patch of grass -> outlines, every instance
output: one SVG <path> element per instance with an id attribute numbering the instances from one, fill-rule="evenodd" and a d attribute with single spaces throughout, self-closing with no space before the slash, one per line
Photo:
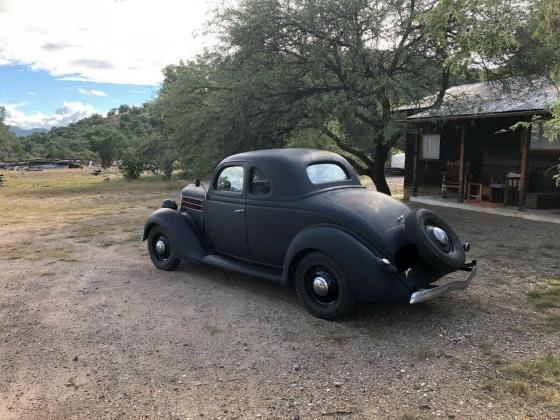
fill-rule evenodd
<path id="1" fill-rule="evenodd" d="M 560 278 L 549 278 L 541 281 L 527 293 L 527 298 L 530 304 L 538 311 L 544 315 L 544 326 L 546 331 L 550 332 L 554 332 L 560 329 Z"/>
<path id="2" fill-rule="evenodd" d="M 494 345 L 488 341 L 482 339 L 478 344 L 479 348 L 481 349 L 483 353 L 492 364 L 497 366 L 504 365 L 506 362 L 502 355 L 498 352 L 496 350 Z"/>
<path id="3" fill-rule="evenodd" d="M 12 260 L 23 259 L 30 261 L 53 260 L 65 262 L 71 262 L 78 260 L 74 257 L 73 257 L 71 252 L 64 248 L 58 247 L 50 248 L 46 247 L 23 248 L 20 247 L 8 250 L 5 254 L 7 258 Z"/>
<path id="4" fill-rule="evenodd" d="M 534 359 L 514 364 L 507 369 L 514 377 L 521 379 L 528 379 L 535 383 L 539 383 L 546 386 L 551 386 L 556 388 L 560 392 L 560 356 L 556 356 L 550 354 Z"/>
<path id="5" fill-rule="evenodd" d="M 498 384 L 497 380 L 493 378 L 484 378 L 480 383 L 480 388 L 488 392 L 495 392 L 497 388 Z"/>
<path id="6" fill-rule="evenodd" d="M 560 330 L 560 314 L 549 314 L 547 317 L 547 325 L 552 331 L 556 331 Z"/>
<path id="7" fill-rule="evenodd" d="M 527 295 L 529 300 L 535 308 L 540 310 L 552 308 L 560 309 L 560 279 L 545 279 L 545 280 L 536 285 L 533 289 L 529 291 Z"/>
<path id="8" fill-rule="evenodd" d="M 11 196 L 39 197 L 43 198 L 48 197 L 80 196 L 86 194 L 124 191 L 129 193 L 134 191 L 140 192 L 176 190 L 185 184 L 185 180 L 174 180 L 168 183 L 160 177 L 144 174 L 140 179 L 132 181 L 126 180 L 119 174 L 113 174 L 109 182 L 103 180 L 104 176 L 92 176 L 88 169 L 76 170 L 52 170 L 35 173 L 11 172 L 7 174 L 7 181 L 4 191 Z"/>
<path id="9" fill-rule="evenodd" d="M 187 182 L 183 180 L 176 180 L 170 183 L 163 181 L 161 177 L 147 175 L 136 181 L 126 181 L 116 174 L 109 182 L 103 181 L 103 177 L 92 177 L 87 169 L 78 170 L 53 170 L 38 172 L 24 173 L 11 171 L 6 174 L 7 184 L 2 190 L 2 198 L 0 202 L 1 225 L 7 227 L 8 232 L 14 231 L 19 232 L 34 230 L 40 228 L 49 236 L 54 226 L 57 230 L 65 225 L 74 225 L 78 222 L 99 219 L 101 227 L 107 224 L 107 216 L 129 216 L 132 211 L 135 216 L 130 221 L 141 220 L 141 225 L 149 212 L 143 209 L 154 210 L 159 207 L 162 199 L 172 196 Z M 90 228 L 86 235 L 96 236 L 98 232 Z M 72 232 L 68 234 L 75 235 L 81 232 Z M 121 231 L 123 226 L 119 225 Z"/>
<path id="10" fill-rule="evenodd" d="M 85 238 L 86 237 L 105 236 L 114 233 L 121 230 L 120 229 L 123 224 L 115 220 L 99 219 L 94 219 L 96 220 L 91 220 L 86 223 L 82 223 L 78 224 L 71 234 L 75 237 Z"/>
<path id="11" fill-rule="evenodd" d="M 507 381 L 504 386 L 506 391 L 511 395 L 515 397 L 525 397 L 529 395 L 530 389 L 529 385 L 524 381 L 517 379 L 512 379 L 514 380 Z"/>
<path id="12" fill-rule="evenodd" d="M 139 233 L 135 231 L 134 233 L 130 233 L 130 234 L 126 236 L 125 241 L 128 242 L 136 242 L 140 243 L 141 237 L 141 233 Z"/>
<path id="13" fill-rule="evenodd" d="M 548 354 L 536 358 L 507 364 L 503 370 L 504 377 L 499 380 L 495 378 L 486 378 L 481 383 L 481 389 L 489 392 L 498 393 L 503 392 L 520 399 L 524 405 L 528 402 L 542 401 L 556 405 L 560 403 L 560 356 Z"/>

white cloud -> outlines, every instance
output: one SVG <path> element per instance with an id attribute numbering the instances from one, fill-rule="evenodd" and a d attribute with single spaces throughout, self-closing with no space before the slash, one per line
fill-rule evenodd
<path id="1" fill-rule="evenodd" d="M 100 90 L 93 89 L 89 90 L 81 88 L 79 88 L 78 91 L 79 93 L 84 95 L 91 96 L 106 97 L 107 95 L 106 93 Z"/>
<path id="2" fill-rule="evenodd" d="M 212 37 L 203 34 L 205 24 L 218 0 L 168 0 L 157 2 L 150 0 L 82 0 L 78 2 L 74 0 L 28 0 L 4 1 L 0 16 L 0 64 L 15 63 L 28 65 L 33 69 L 47 70 L 51 75 L 69 80 L 83 80 L 100 82 L 154 85 L 162 80 L 161 70 L 166 65 L 190 58 L 212 44 Z"/>
<path id="3" fill-rule="evenodd" d="M 85 104 L 81 102 L 63 102 L 55 111 L 53 114 L 45 114 L 40 112 L 32 114 L 27 114 L 20 110 L 27 103 L 8 104 L 4 104 L 6 111 L 6 124 L 13 126 L 17 126 L 25 129 L 38 128 L 43 128 L 48 129 L 54 126 L 65 126 L 80 119 L 87 117 L 96 112 L 92 105 Z"/>

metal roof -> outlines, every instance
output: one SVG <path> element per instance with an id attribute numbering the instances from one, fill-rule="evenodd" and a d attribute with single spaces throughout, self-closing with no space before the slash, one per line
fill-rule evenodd
<path id="1" fill-rule="evenodd" d="M 499 81 L 475 83 L 451 87 L 446 92 L 441 106 L 434 108 L 428 108 L 436 101 L 436 95 L 426 97 L 417 102 L 406 105 L 397 109 L 403 111 L 420 110 L 406 119 L 413 120 L 453 118 L 466 118 L 482 116 L 494 116 L 516 114 L 530 114 L 547 112 L 551 105 L 560 101 L 560 91 L 558 87 L 549 82 L 541 81 L 533 81 L 518 79 L 510 79 Z"/>

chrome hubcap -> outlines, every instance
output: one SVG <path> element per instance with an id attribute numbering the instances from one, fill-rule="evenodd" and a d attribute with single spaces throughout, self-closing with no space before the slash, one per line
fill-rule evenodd
<path id="1" fill-rule="evenodd" d="M 433 234 L 435 238 L 439 243 L 445 247 L 449 246 L 449 240 L 448 236 L 444 230 L 438 227 L 434 227 L 433 230 Z"/>
<path id="2" fill-rule="evenodd" d="M 163 240 L 158 240 L 155 245 L 155 247 L 157 254 L 161 256 L 165 254 L 166 250 L 166 246 Z"/>
<path id="3" fill-rule="evenodd" d="M 319 276 L 314 279 L 312 284 L 313 290 L 318 296 L 325 296 L 328 294 L 329 290 L 329 286 L 327 280 L 326 280 L 322 277 Z"/>
<path id="4" fill-rule="evenodd" d="M 448 234 L 441 228 L 437 226 L 431 225 L 426 225 L 425 228 L 429 237 L 436 246 L 440 249 L 445 252 L 451 252 L 451 243 Z"/>

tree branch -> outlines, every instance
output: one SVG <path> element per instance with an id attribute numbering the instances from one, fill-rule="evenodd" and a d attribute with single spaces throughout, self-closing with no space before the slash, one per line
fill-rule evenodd
<path id="1" fill-rule="evenodd" d="M 352 147 L 344 143 L 339 137 L 326 127 L 323 127 L 322 130 L 328 137 L 332 139 L 339 148 L 347 153 L 352 155 L 358 158 L 364 162 L 368 167 L 373 167 L 373 163 L 371 159 L 363 152 Z"/>

